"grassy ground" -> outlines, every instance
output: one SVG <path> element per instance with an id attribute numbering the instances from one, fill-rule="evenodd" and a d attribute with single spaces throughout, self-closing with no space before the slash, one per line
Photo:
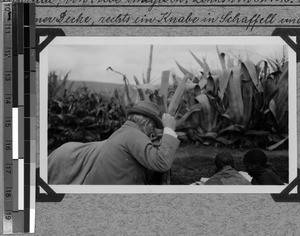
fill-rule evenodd
<path id="1" fill-rule="evenodd" d="M 199 181 L 201 177 L 209 177 L 213 175 L 215 170 L 214 158 L 218 152 L 223 151 L 229 151 L 233 155 L 235 162 L 236 169 L 240 171 L 245 171 L 245 167 L 242 161 L 244 154 L 249 150 L 245 149 L 232 149 L 224 147 L 215 147 L 199 145 L 186 144 L 180 147 L 176 155 L 171 171 L 171 184 L 176 185 L 183 185 L 190 184 L 196 181 Z M 278 150 L 269 152 L 264 150 L 269 158 L 269 162 L 274 165 L 280 177 L 284 182 L 288 183 L 288 150 Z"/>
<path id="2" fill-rule="evenodd" d="M 236 169 L 240 171 L 245 171 L 245 167 L 242 161 L 244 154 L 250 149 L 235 149 L 224 147 L 217 147 L 201 145 L 187 144 L 183 144 L 178 148 L 171 170 L 171 185 L 185 185 L 190 184 L 196 181 L 199 181 L 201 177 L 210 178 L 215 172 L 215 168 L 214 159 L 217 153 L 223 151 L 228 151 L 233 155 L 235 163 Z M 280 178 L 286 183 L 288 183 L 289 168 L 288 167 L 288 150 L 278 150 L 269 152 L 264 150 L 269 158 L 269 162 L 274 165 Z M 151 184 L 159 184 L 158 180 L 154 177 Z M 156 173 L 159 177 L 161 175 Z"/>

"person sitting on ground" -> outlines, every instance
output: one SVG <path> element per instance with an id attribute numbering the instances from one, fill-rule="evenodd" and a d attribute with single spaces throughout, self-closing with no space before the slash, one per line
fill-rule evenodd
<path id="1" fill-rule="evenodd" d="M 243 160 L 246 167 L 246 171 L 250 174 L 249 175 L 253 177 L 251 183 L 253 185 L 284 185 L 283 181 L 280 178 L 275 172 L 276 172 L 275 168 L 270 165 L 267 163 L 268 159 L 266 154 L 263 151 L 259 150 L 250 150 L 244 155 L 244 159 Z"/>
<path id="2" fill-rule="evenodd" d="M 201 178 L 200 182 L 205 185 L 250 185 L 250 182 L 242 175 L 235 169 L 234 160 L 232 155 L 228 152 L 221 152 L 216 155 L 215 160 L 216 169 L 215 170 L 216 173 L 206 181 L 203 181 L 203 178 Z"/>

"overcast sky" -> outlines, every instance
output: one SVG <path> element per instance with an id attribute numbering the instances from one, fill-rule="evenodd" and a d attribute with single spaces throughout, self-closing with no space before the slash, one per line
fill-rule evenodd
<path id="1" fill-rule="evenodd" d="M 126 75 L 132 84 L 134 75 L 142 82 L 142 75 L 146 75 L 148 65 L 150 50 L 150 45 L 117 45 L 50 45 L 48 48 L 48 65 L 49 70 L 53 70 L 63 74 L 71 70 L 69 78 L 71 80 L 96 81 L 107 82 L 122 83 L 122 76 L 106 70 L 109 66 Z M 189 50 L 193 52 L 197 57 L 201 59 L 205 57 L 211 69 L 216 69 L 220 68 L 220 63 L 216 51 L 216 45 L 154 45 L 153 52 L 153 60 L 151 78 L 158 81 L 163 70 L 171 70 L 181 77 L 183 76 L 176 65 L 175 60 L 179 62 L 182 66 L 191 71 L 201 71 L 202 69 L 190 53 Z M 263 59 L 268 58 L 274 59 L 282 57 L 283 49 L 283 45 L 240 45 L 236 46 L 226 45 L 219 45 L 219 50 L 233 57 L 249 57 L 253 62 L 257 62 Z"/>

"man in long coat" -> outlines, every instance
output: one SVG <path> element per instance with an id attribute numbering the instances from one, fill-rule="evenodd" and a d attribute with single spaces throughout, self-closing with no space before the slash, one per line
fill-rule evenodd
<path id="1" fill-rule="evenodd" d="M 119 185 L 124 184 L 131 185 L 138 184 L 140 185 L 147 184 L 147 175 L 148 171 L 165 172 L 171 168 L 176 151 L 180 143 L 175 132 L 174 132 L 176 124 L 175 118 L 168 114 L 164 114 L 161 120 L 159 107 L 154 103 L 146 101 L 142 101 L 127 111 L 128 119 L 121 128 L 116 131 L 107 139 L 98 152 L 89 146 L 89 151 L 83 150 L 86 156 L 92 156 L 93 162 L 82 176 L 80 184 L 91 185 L 100 185 L 104 184 L 113 185 Z M 151 142 L 150 137 L 156 127 L 164 130 L 162 138 L 158 146 L 156 146 Z M 60 184 L 53 181 L 48 181 L 54 184 Z"/>

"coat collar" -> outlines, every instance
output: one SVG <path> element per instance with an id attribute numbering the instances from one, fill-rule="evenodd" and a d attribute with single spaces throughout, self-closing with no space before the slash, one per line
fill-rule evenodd
<path id="1" fill-rule="evenodd" d="M 135 123 L 131 121 L 128 120 L 123 124 L 124 128 L 129 128 L 127 127 L 135 128 L 141 131 L 143 130 Z"/>

